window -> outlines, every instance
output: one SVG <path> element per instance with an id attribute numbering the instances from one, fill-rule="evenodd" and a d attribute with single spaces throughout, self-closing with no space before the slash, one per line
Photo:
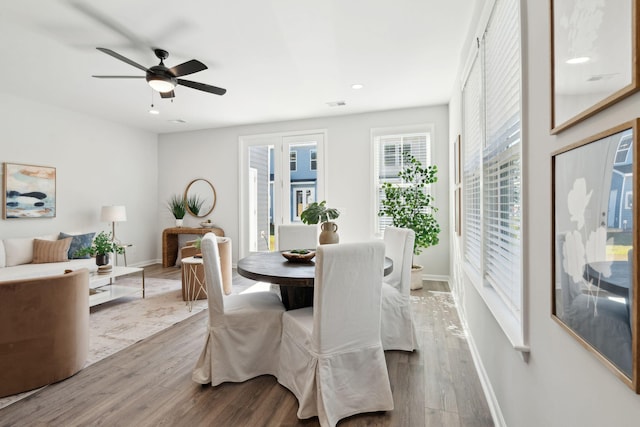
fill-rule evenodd
<path id="1" fill-rule="evenodd" d="M 290 171 L 296 171 L 297 169 L 297 151 L 293 150 L 291 150 L 290 153 Z"/>
<path id="2" fill-rule="evenodd" d="M 498 321 L 516 348 L 524 349 L 522 305 L 522 256 L 521 225 L 522 219 L 521 196 L 521 75 L 519 2 L 515 0 L 495 0 L 483 34 L 478 39 L 478 50 L 465 81 L 462 95 L 464 150 L 465 157 L 463 169 L 464 201 L 464 233 L 463 250 L 466 269 Z"/>
<path id="3" fill-rule="evenodd" d="M 240 137 L 240 154 L 239 158 L 240 172 L 239 182 L 241 207 L 239 221 L 238 251 L 241 257 L 255 251 L 266 251 L 275 249 L 275 232 L 279 225 L 299 221 L 299 212 L 318 197 L 325 198 L 324 187 L 324 142 L 327 138 L 326 130 L 310 130 L 306 131 L 252 135 Z M 317 171 L 309 171 L 306 166 L 308 162 L 308 154 L 311 150 L 316 151 Z M 291 160 L 303 162 L 297 171 L 291 171 Z"/>
<path id="4" fill-rule="evenodd" d="M 381 234 L 386 226 L 392 225 L 391 217 L 379 217 L 378 215 L 384 195 L 382 184 L 386 182 L 399 183 L 398 173 L 404 166 L 404 152 L 409 152 L 421 162 L 424 167 L 431 165 L 431 146 L 432 130 L 430 126 L 422 125 L 398 129 L 372 129 L 372 137 L 374 157 L 374 188 L 376 192 L 375 197 L 375 234 Z"/>
<path id="5" fill-rule="evenodd" d="M 315 150 L 310 150 L 310 170 L 314 171 L 317 170 L 317 151 Z"/>

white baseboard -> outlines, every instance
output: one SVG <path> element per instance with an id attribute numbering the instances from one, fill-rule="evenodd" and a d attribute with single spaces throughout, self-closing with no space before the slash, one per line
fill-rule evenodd
<path id="1" fill-rule="evenodd" d="M 466 318 L 463 314 L 464 310 L 461 310 L 457 295 L 452 289 L 452 295 L 457 308 L 461 324 L 465 333 L 474 364 L 480 380 L 494 423 L 496 427 L 507 427 L 498 401 L 493 389 L 487 373 L 484 367 L 474 340 L 469 330 Z"/>
<path id="2" fill-rule="evenodd" d="M 436 281 L 440 281 L 449 282 L 450 278 L 448 275 L 439 275 L 427 274 L 423 274 L 422 276 L 422 280 Z"/>

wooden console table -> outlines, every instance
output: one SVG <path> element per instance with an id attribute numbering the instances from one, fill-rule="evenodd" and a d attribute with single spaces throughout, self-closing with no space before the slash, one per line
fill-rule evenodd
<path id="1" fill-rule="evenodd" d="M 224 237 L 224 230 L 220 228 L 201 228 L 179 227 L 174 227 L 172 228 L 168 228 L 163 231 L 162 242 L 162 266 L 165 268 L 174 266 L 176 262 L 178 251 L 178 236 L 181 234 L 186 234 L 203 235 L 207 233 L 212 232 L 218 236 Z"/>

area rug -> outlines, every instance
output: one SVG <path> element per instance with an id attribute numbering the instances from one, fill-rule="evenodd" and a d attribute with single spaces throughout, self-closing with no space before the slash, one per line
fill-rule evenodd
<path id="1" fill-rule="evenodd" d="M 182 299 L 180 280 L 148 278 L 145 281 L 145 299 L 139 295 L 128 296 L 90 308 L 90 337 L 88 358 L 85 368 L 137 342 L 163 330 L 202 311 L 207 308 L 207 300 L 200 300 L 194 301 L 191 310 Z M 269 290 L 268 284 L 262 284 L 246 280 L 242 281 L 236 281 L 234 276 L 233 294 L 263 290 Z M 9 405 L 39 390 L 38 389 L 0 399 L 0 409 Z M 140 288 L 140 282 L 139 278 L 118 279 L 118 285 Z M 203 341 L 207 326 L 203 324 Z"/>
<path id="2" fill-rule="evenodd" d="M 90 334 L 89 353 L 86 367 L 145 338 L 163 330 L 207 308 L 207 300 L 194 301 L 190 312 L 186 303 L 182 300 L 181 289 L 181 284 L 180 280 L 158 279 L 145 279 L 145 286 L 146 290 L 144 300 L 138 296 L 131 296 L 122 298 L 90 308 Z M 118 279 L 118 285 L 123 286 L 140 287 L 139 279 L 135 278 Z"/>

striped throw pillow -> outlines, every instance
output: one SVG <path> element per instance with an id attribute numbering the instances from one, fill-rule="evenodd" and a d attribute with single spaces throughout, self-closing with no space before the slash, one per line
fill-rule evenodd
<path id="1" fill-rule="evenodd" d="M 33 244 L 33 264 L 43 263 L 60 262 L 68 261 L 68 253 L 72 238 L 67 238 L 53 241 L 47 240 L 34 239 Z"/>

